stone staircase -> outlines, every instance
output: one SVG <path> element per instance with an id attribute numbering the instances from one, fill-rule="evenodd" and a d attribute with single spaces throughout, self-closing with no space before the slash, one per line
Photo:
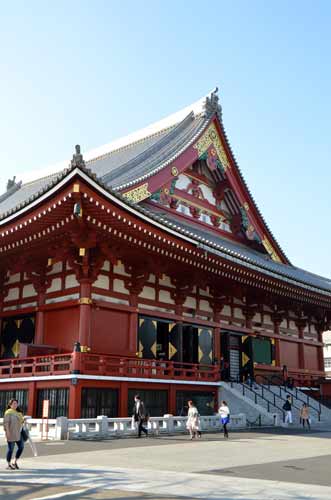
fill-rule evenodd
<path id="1" fill-rule="evenodd" d="M 252 383 L 252 387 L 246 384 L 233 382 L 222 382 L 223 392 L 221 388 L 220 395 L 221 399 L 226 399 L 235 412 L 239 411 L 247 414 L 247 419 L 254 418 L 258 415 L 262 416 L 267 423 L 269 415 L 269 422 L 274 422 L 275 425 L 284 426 L 284 412 L 282 408 L 288 395 L 291 395 L 292 401 L 292 409 L 293 423 L 290 427 L 300 427 L 300 410 L 304 402 L 308 404 L 310 411 L 311 426 L 316 427 L 329 427 L 331 430 L 331 410 L 297 389 L 289 389 L 282 386 L 261 384 Z"/>

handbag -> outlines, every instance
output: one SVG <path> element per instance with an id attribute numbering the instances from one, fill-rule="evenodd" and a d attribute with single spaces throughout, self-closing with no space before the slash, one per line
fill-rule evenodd
<path id="1" fill-rule="evenodd" d="M 25 428 L 23 427 L 21 431 L 21 437 L 25 443 L 28 440 L 29 436 L 29 431 Z"/>

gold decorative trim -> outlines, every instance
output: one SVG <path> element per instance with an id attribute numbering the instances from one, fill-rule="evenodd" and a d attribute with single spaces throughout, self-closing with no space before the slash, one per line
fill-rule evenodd
<path id="1" fill-rule="evenodd" d="M 276 262 L 282 262 L 280 258 L 274 249 L 272 245 L 265 235 L 263 239 L 262 238 L 262 243 L 264 247 L 267 251 L 271 258 Z"/>
<path id="2" fill-rule="evenodd" d="M 76 193 L 80 192 L 80 185 L 78 184 L 74 184 L 73 187 L 73 192 Z"/>
<path id="3" fill-rule="evenodd" d="M 203 155 L 208 149 L 212 145 L 213 145 L 222 164 L 225 170 L 230 169 L 231 167 L 229 162 L 225 151 L 220 139 L 218 132 L 214 123 L 212 123 L 201 137 L 193 147 L 198 150 L 199 157 Z"/>
<path id="4" fill-rule="evenodd" d="M 174 176 L 177 177 L 179 173 L 177 167 L 173 166 L 171 169 L 171 173 L 173 177 Z"/>
<path id="5" fill-rule="evenodd" d="M 87 297 L 81 297 L 79 300 L 79 304 L 82 305 L 91 305 L 92 303 L 92 299 Z"/>
<path id="6" fill-rule="evenodd" d="M 125 198 L 134 203 L 137 203 L 147 198 L 153 194 L 148 191 L 148 183 L 146 183 L 125 193 L 123 195 Z"/>

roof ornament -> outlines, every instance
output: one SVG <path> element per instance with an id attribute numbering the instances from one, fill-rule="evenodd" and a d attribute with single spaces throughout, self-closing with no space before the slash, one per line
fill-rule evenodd
<path id="1" fill-rule="evenodd" d="M 77 167 L 85 167 L 85 162 L 81 153 L 80 145 L 76 145 L 75 148 L 75 153 L 71 161 L 71 166 L 72 168 Z"/>
<path id="2" fill-rule="evenodd" d="M 21 187 L 22 184 L 21 180 L 20 182 L 16 182 L 16 177 L 15 175 L 12 179 L 8 179 L 6 189 L 7 193 L 9 191 L 15 191 Z"/>
<path id="3" fill-rule="evenodd" d="M 211 117 L 214 113 L 218 113 L 219 117 L 221 118 L 222 113 L 222 109 L 219 103 L 218 91 L 218 87 L 216 87 L 214 91 L 210 94 L 210 98 L 209 96 L 207 96 L 204 104 L 204 108 L 205 114 L 207 117 Z"/>

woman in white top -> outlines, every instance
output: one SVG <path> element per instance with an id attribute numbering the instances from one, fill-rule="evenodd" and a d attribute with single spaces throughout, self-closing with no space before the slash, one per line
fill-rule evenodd
<path id="1" fill-rule="evenodd" d="M 188 413 L 188 417 L 187 421 L 186 426 L 190 433 L 191 439 L 191 440 L 199 435 L 199 438 L 201 435 L 199 427 L 199 414 L 197 409 L 194 405 L 192 401 L 188 401 L 189 408 Z"/>
<path id="2" fill-rule="evenodd" d="M 221 423 L 223 426 L 224 437 L 227 438 L 229 437 L 227 427 L 228 422 L 229 424 L 230 418 L 230 411 L 226 401 L 223 400 L 219 409 L 218 412 L 220 416 L 220 419 Z"/>

